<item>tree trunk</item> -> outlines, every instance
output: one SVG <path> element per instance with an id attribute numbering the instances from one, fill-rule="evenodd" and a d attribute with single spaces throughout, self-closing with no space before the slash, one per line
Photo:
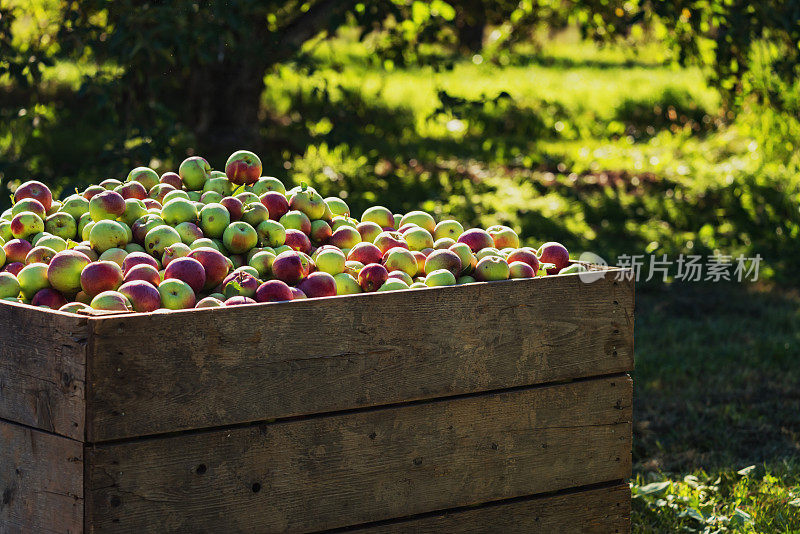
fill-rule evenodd
<path id="1" fill-rule="evenodd" d="M 484 34 L 487 22 L 486 10 L 482 0 L 463 0 L 457 3 L 458 14 L 456 18 L 456 30 L 460 48 L 463 53 L 474 54 L 480 52 L 483 47 Z"/>

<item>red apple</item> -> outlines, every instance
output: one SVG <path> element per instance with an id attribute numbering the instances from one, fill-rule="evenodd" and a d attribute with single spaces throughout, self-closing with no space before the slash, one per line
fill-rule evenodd
<path id="1" fill-rule="evenodd" d="M 130 268 L 125 274 L 123 280 L 124 283 L 135 281 L 143 281 L 152 284 L 155 288 L 161 283 L 161 278 L 158 269 L 148 264 L 138 264 Z"/>
<path id="2" fill-rule="evenodd" d="M 233 296 L 233 297 L 226 299 L 224 303 L 225 306 L 233 306 L 247 304 L 254 304 L 258 302 L 252 298 L 244 296 Z"/>
<path id="3" fill-rule="evenodd" d="M 288 202 L 285 196 L 279 192 L 275 191 L 269 191 L 260 196 L 260 201 L 268 210 L 270 219 L 277 221 L 290 210 Z"/>
<path id="4" fill-rule="evenodd" d="M 458 276 L 462 270 L 462 266 L 460 258 L 455 252 L 447 249 L 439 249 L 434 251 L 426 258 L 425 267 L 425 273 L 429 274 L 434 271 L 444 269 L 450 271 L 454 276 Z"/>
<path id="5" fill-rule="evenodd" d="M 352 247 L 349 252 L 347 258 L 348 261 L 357 261 L 364 265 L 367 265 L 373 263 L 380 263 L 382 259 L 382 254 L 379 248 L 372 243 L 366 242 L 361 242 Z"/>
<path id="6" fill-rule="evenodd" d="M 309 267 L 307 263 L 303 261 L 302 257 L 298 251 L 286 251 L 277 255 L 272 264 L 272 271 L 274 277 L 290 285 L 296 284 L 309 274 Z"/>
<path id="7" fill-rule="evenodd" d="M 332 235 L 331 227 L 323 220 L 313 220 L 311 224 L 310 238 L 317 244 L 325 244 Z"/>
<path id="8" fill-rule="evenodd" d="M 382 254 L 394 247 L 400 247 L 406 249 L 410 248 L 399 232 L 388 231 L 384 231 L 375 238 L 374 243 L 380 250 Z"/>
<path id="9" fill-rule="evenodd" d="M 358 276 L 358 282 L 362 289 L 367 292 L 373 292 L 378 290 L 388 278 L 388 272 L 384 266 L 379 264 L 369 264 L 360 270 Z"/>
<path id="10" fill-rule="evenodd" d="M 213 248 L 207 247 L 199 247 L 191 252 L 188 257 L 192 258 L 201 263 L 205 270 L 206 282 L 204 289 L 209 290 L 220 284 L 228 274 L 229 267 L 227 260 L 223 254 Z"/>
<path id="11" fill-rule="evenodd" d="M 135 312 L 151 312 L 161 308 L 161 297 L 157 288 L 150 283 L 140 280 L 135 280 L 124 283 L 117 291 L 127 297 Z"/>
<path id="12" fill-rule="evenodd" d="M 103 187 L 98 185 L 91 185 L 85 189 L 82 195 L 89 201 L 94 196 L 107 190 Z"/>
<path id="13" fill-rule="evenodd" d="M 147 191 L 141 183 L 133 181 L 119 186 L 114 190 L 117 192 L 125 199 L 134 199 L 145 200 L 148 196 Z"/>
<path id="14" fill-rule="evenodd" d="M 89 264 L 83 270 L 80 277 L 81 287 L 89 297 L 93 297 L 105 291 L 114 291 L 123 283 L 123 272 L 119 265 L 110 261 L 98 261 Z"/>
<path id="15" fill-rule="evenodd" d="M 563 245 L 557 242 L 547 242 L 542 245 L 537 252 L 537 255 L 541 263 L 550 263 L 555 265 L 555 267 L 546 270 L 548 275 L 556 274 L 562 269 L 569 265 L 569 252 Z"/>
<path id="16" fill-rule="evenodd" d="M 296 286 L 310 298 L 330 296 L 336 296 L 336 283 L 334 277 L 326 272 L 312 272 Z"/>
<path id="17" fill-rule="evenodd" d="M 270 280 L 260 285 L 256 292 L 255 298 L 257 302 L 270 302 L 287 301 L 292 300 L 293 297 L 291 289 L 287 284 L 279 280 Z"/>
<path id="18" fill-rule="evenodd" d="M 256 154 L 248 151 L 240 150 L 232 154 L 228 159 L 225 166 L 225 174 L 230 182 L 237 185 L 244 184 L 253 184 L 258 181 L 262 171 L 262 163 Z"/>
<path id="19" fill-rule="evenodd" d="M 36 306 L 45 306 L 53 310 L 57 310 L 66 304 L 67 302 L 66 298 L 57 290 L 50 288 L 45 288 L 37 292 L 34 296 L 31 302 L 31 305 Z"/>
<path id="20" fill-rule="evenodd" d="M 350 226 L 341 226 L 333 232 L 331 236 L 328 240 L 328 244 L 335 246 L 341 249 L 351 249 L 361 242 L 361 235 L 358 230 Z"/>
<path id="21" fill-rule="evenodd" d="M 183 184 L 181 178 L 177 173 L 173 172 L 166 172 L 162 174 L 159 181 L 162 183 L 170 185 L 177 190 L 182 189 Z"/>
<path id="22" fill-rule="evenodd" d="M 540 261 L 535 250 L 529 247 L 523 247 L 510 252 L 506 258 L 509 264 L 516 262 L 523 262 L 529 265 L 533 270 L 535 274 L 539 271 Z"/>
<path id="23" fill-rule="evenodd" d="M 494 241 L 489 233 L 484 230 L 478 228 L 475 228 L 464 231 L 458 238 L 457 242 L 465 243 L 469 246 L 473 253 L 478 253 L 481 249 L 489 247 L 494 247 Z"/>
<path id="24" fill-rule="evenodd" d="M 19 273 L 25 266 L 25 264 L 21 262 L 11 262 L 6 265 L 1 272 L 7 272 L 14 275 L 16 277 Z"/>
<path id="25" fill-rule="evenodd" d="M 198 260 L 187 257 L 180 257 L 170 262 L 165 269 L 165 279 L 178 279 L 184 281 L 192 288 L 195 293 L 199 293 L 204 288 L 206 280 L 205 271 L 204 267 Z"/>
<path id="26" fill-rule="evenodd" d="M 244 211 L 244 207 L 241 201 L 234 197 L 224 197 L 220 202 L 229 212 L 231 221 L 236 221 L 240 220 L 242 216 Z"/>
<path id="27" fill-rule="evenodd" d="M 160 267 L 158 261 L 154 258 L 146 253 L 142 252 L 132 252 L 125 257 L 122 263 L 123 272 L 127 274 L 130 269 L 137 265 L 144 264 L 151 266 L 157 270 Z"/>
<path id="28" fill-rule="evenodd" d="M 291 287 L 292 296 L 292 300 L 302 299 L 306 299 L 307 297 L 305 293 L 301 290 L 295 287 Z"/>
<path id="29" fill-rule="evenodd" d="M 228 298 L 235 296 L 239 296 L 254 297 L 260 283 L 257 279 L 248 272 L 238 270 L 229 274 L 222 283 L 224 295 Z"/>
<path id="30" fill-rule="evenodd" d="M 520 261 L 516 261 L 509 264 L 509 278 L 515 279 L 524 278 L 532 278 L 536 276 L 536 273 L 531 266 L 527 263 Z"/>
<path id="31" fill-rule="evenodd" d="M 33 247 L 27 240 L 19 239 L 11 239 L 3 245 L 7 263 L 14 263 L 18 262 L 24 264 L 26 257 Z"/>
<path id="32" fill-rule="evenodd" d="M 18 202 L 23 199 L 28 198 L 34 199 L 40 202 L 47 212 L 50 208 L 53 200 L 52 193 L 46 185 L 38 181 L 32 181 L 23 182 L 14 192 L 14 201 Z"/>
<path id="33" fill-rule="evenodd" d="M 356 228 L 359 232 L 363 241 L 366 242 L 373 243 L 377 236 L 383 231 L 382 227 L 375 223 L 370 221 L 366 221 L 358 224 Z"/>
<path id="34" fill-rule="evenodd" d="M 285 232 L 286 235 L 285 240 L 285 244 L 295 250 L 306 253 L 310 253 L 311 247 L 311 243 L 307 235 L 299 230 L 291 229 L 287 229 Z"/>

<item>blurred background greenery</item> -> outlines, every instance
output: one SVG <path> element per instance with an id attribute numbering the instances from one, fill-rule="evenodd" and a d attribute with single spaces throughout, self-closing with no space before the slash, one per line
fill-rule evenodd
<path id="1" fill-rule="evenodd" d="M 764 259 L 760 286 L 651 284 L 640 290 L 637 332 L 634 529 L 639 532 L 691 531 L 797 532 L 800 527 L 800 410 L 799 381 L 800 303 L 793 274 L 800 263 L 799 119 L 800 1 L 678 0 L 667 2 L 604 0 L 438 0 L 157 2 L 125 0 L 0 0 L 0 209 L 19 182 L 38 178 L 63 193 L 109 178 L 123 179 L 135 165 L 174 170 L 187 155 L 202 154 L 218 169 L 234 149 L 252 149 L 261 156 L 265 171 L 289 183 L 310 182 L 325 195 L 342 196 L 356 213 L 375 203 L 399 212 L 420 208 L 474 225 L 508 224 L 530 245 L 557 239 L 576 252 L 591 250 L 612 261 L 621 254 L 760 254 Z"/>

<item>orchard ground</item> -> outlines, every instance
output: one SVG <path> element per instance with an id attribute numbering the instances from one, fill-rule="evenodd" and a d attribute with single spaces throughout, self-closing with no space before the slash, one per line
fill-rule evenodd
<path id="1" fill-rule="evenodd" d="M 723 114 L 716 93 L 705 85 L 700 71 L 675 67 L 659 44 L 645 41 L 639 48 L 598 48 L 569 36 L 550 41 L 542 49 L 522 47 L 509 56 L 457 58 L 428 53 L 430 66 L 377 65 L 368 49 L 343 34 L 339 39 L 308 45 L 304 64 L 282 67 L 266 75 L 262 132 L 271 153 L 260 152 L 267 172 L 293 183 L 308 181 L 325 196 L 350 191 L 347 201 L 357 214 L 370 204 L 384 204 L 398 212 L 422 209 L 477 225 L 510 224 L 535 247 L 547 240 L 563 241 L 572 251 L 591 250 L 611 259 L 623 254 L 725 253 L 764 256 L 761 284 L 683 284 L 641 285 L 637 292 L 633 505 L 634 532 L 716 531 L 791 532 L 800 530 L 800 370 L 800 303 L 794 269 L 800 262 L 796 193 L 800 174 L 785 136 L 796 133 L 769 113 L 746 109 L 738 119 Z M 92 124 L 70 124 L 66 134 L 50 147 L 54 129 L 40 141 L 43 155 L 55 150 L 59 159 L 85 158 L 87 140 L 98 138 Z M 43 91 L 74 90 L 91 65 L 58 64 L 46 72 Z M 12 126 L 0 125 L 0 153 L 20 141 Z M 49 167 L 32 159 L 31 177 L 46 177 Z M 60 185 L 66 190 L 97 180 L 93 174 Z M 186 154 L 178 153 L 163 165 L 175 169 Z M 770 129 L 775 135 L 760 143 L 755 140 Z M 54 110 L 40 110 L 46 122 Z M 53 181 L 64 176 L 51 168 Z M 225 161 L 212 159 L 218 169 Z"/>

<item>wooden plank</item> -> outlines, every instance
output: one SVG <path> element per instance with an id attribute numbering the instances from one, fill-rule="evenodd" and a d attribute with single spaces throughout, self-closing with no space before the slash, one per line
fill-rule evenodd
<path id="1" fill-rule="evenodd" d="M 0 521 L 0 532 L 7 533 L 26 532 L 49 533 L 83 533 L 83 444 L 74 440 L 2 421 L 0 421 Z"/>
<path id="2" fill-rule="evenodd" d="M 627 478 L 630 474 L 632 380 L 627 375 L 619 375 L 565 384 L 530 388 L 224 430 L 206 431 L 87 447 L 87 531 L 118 532 L 306 532 L 359 524 Z"/>
<path id="3" fill-rule="evenodd" d="M 53 312 L 28 306 L 1 303 L 0 308 L 0 418 L 81 440 L 84 436 L 85 416 L 85 362 L 88 334 L 87 319 L 75 315 Z"/>
<path id="4" fill-rule="evenodd" d="M 423 517 L 412 518 L 389 523 L 352 529 L 346 532 L 377 534 L 397 534 L 411 532 L 418 534 L 479 534 L 483 533 L 490 534 L 501 532 L 505 534 L 552 534 L 605 534 L 630 532 L 630 518 L 631 494 L 627 483 L 619 483 L 609 486 L 505 502 L 495 503 L 470 509 L 461 509 Z"/>
<path id="5" fill-rule="evenodd" d="M 608 278 L 587 285 L 576 275 L 439 288 L 297 301 L 282 303 L 93 319 L 93 353 L 88 357 L 92 382 L 87 401 L 91 416 L 86 439 L 92 442 L 358 408 L 622 372 L 633 368 L 633 282 L 612 280 L 612 270 Z"/>

